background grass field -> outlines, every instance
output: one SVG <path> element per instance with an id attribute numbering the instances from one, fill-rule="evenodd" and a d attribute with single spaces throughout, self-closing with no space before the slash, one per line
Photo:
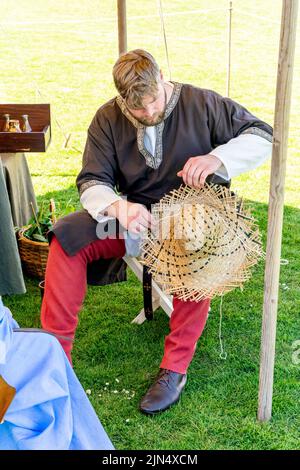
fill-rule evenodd
<path id="1" fill-rule="evenodd" d="M 300 339 L 299 307 L 300 303 L 299 271 L 300 173 L 299 153 L 300 57 L 299 33 L 295 64 L 286 185 L 282 257 L 290 262 L 281 269 L 273 408 L 273 420 L 266 424 L 259 424 L 256 420 L 264 266 L 262 261 L 242 292 L 236 291 L 226 296 L 223 305 L 223 331 L 227 360 L 221 361 L 218 336 L 219 320 L 219 299 L 213 301 L 211 313 L 189 372 L 188 383 L 179 405 L 154 418 L 143 416 L 137 410 L 138 402 L 156 374 L 163 351 L 163 340 L 168 331 L 168 317 L 159 309 L 154 321 L 138 326 L 130 323 L 142 307 L 142 293 L 140 284 L 130 272 L 128 282 L 99 288 L 90 288 L 80 318 L 74 353 L 75 370 L 85 389 L 91 389 L 90 400 L 117 449 L 299 449 L 300 405 L 299 394 L 300 364 L 293 364 L 294 342 Z M 53 140 L 46 154 L 27 154 L 38 202 L 55 197 L 61 215 L 80 207 L 74 182 L 81 165 L 81 156 L 88 126 L 97 108 L 115 94 L 111 76 L 111 68 L 117 57 L 117 40 L 116 1 L 46 0 L 42 2 L 31 0 L 2 0 L 0 23 L 0 99 L 2 103 L 51 102 Z M 280 0 L 233 0 L 232 67 L 231 97 L 243 104 L 256 115 L 273 124 L 281 9 Z M 227 27 L 227 1 L 164 0 L 163 5 L 171 68 L 171 79 L 226 93 Z M 129 0 L 127 5 L 128 21 L 128 48 L 145 48 L 155 55 L 168 79 L 168 71 L 156 0 Z M 270 161 L 257 170 L 233 180 L 233 188 L 249 201 L 266 241 L 267 211 Z M 22 327 L 39 326 L 40 298 L 37 281 L 28 279 L 26 295 L 5 297 L 4 301 Z M 65 136 L 72 132 L 69 148 L 63 149 Z"/>

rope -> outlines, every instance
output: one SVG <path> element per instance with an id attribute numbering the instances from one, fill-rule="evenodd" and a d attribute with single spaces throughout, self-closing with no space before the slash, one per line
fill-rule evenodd
<path id="1" fill-rule="evenodd" d="M 165 51 L 166 55 L 168 68 L 169 74 L 169 79 L 171 82 L 171 73 L 169 57 L 168 51 L 167 40 L 166 36 L 164 20 L 163 15 L 162 4 L 162 0 L 158 0 L 158 6 L 161 23 L 161 25 L 163 33 L 165 47 Z"/>

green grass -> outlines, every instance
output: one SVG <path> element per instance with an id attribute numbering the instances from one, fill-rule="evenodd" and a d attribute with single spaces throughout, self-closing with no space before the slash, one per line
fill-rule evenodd
<path id="1" fill-rule="evenodd" d="M 226 361 L 221 361 L 218 336 L 219 318 L 219 300 L 214 300 L 210 316 L 190 369 L 186 389 L 178 405 L 159 416 L 147 417 L 140 414 L 137 408 L 140 399 L 156 374 L 162 354 L 164 337 L 168 331 L 168 318 L 161 309 L 156 313 L 154 321 L 138 326 L 130 323 L 142 307 L 142 289 L 131 272 L 127 282 L 98 288 L 90 288 L 80 317 L 74 353 L 75 370 L 84 388 L 91 390 L 90 399 L 104 426 L 117 449 L 299 449 L 300 406 L 299 401 L 300 365 L 292 364 L 293 342 L 299 339 L 299 307 L 300 303 L 299 270 L 300 175 L 299 148 L 300 61 L 299 34 L 296 54 L 286 181 L 282 258 L 289 259 L 289 264 L 281 268 L 272 420 L 265 425 L 256 421 L 264 268 L 261 262 L 242 292 L 236 290 L 225 297 L 223 305 L 223 336 L 228 357 Z M 37 100 L 51 103 L 53 140 L 46 154 L 28 154 L 28 160 L 38 201 L 54 197 L 63 213 L 75 210 L 79 204 L 74 182 L 81 165 L 81 152 L 84 146 L 86 129 L 96 109 L 115 93 L 111 77 L 111 68 L 117 56 L 116 2 L 112 0 L 103 2 L 87 1 L 84 6 L 77 0 L 59 2 L 48 0 L 42 2 L 19 0 L 17 10 L 11 0 L 1 2 L 0 102 L 35 102 L 37 85 L 44 97 Z M 232 97 L 269 122 L 273 122 L 281 2 L 268 0 L 247 2 L 234 0 L 232 62 Z M 226 88 L 226 16 L 223 11 L 208 14 L 170 15 L 180 11 L 226 7 L 228 1 L 176 1 L 164 0 L 165 21 L 173 79 L 213 89 L 224 95 Z M 141 17 L 156 14 L 156 1 L 128 1 L 128 48 L 142 47 L 149 49 L 158 59 L 168 79 L 167 67 L 158 17 Z M 232 187 L 249 200 L 266 241 L 267 211 L 270 161 L 258 170 L 235 179 Z M 40 298 L 37 281 L 26 279 L 27 294 L 4 298 L 21 326 L 39 326 Z M 54 118 L 60 122 L 65 134 L 72 132 L 71 148 L 63 149 L 64 137 Z"/>

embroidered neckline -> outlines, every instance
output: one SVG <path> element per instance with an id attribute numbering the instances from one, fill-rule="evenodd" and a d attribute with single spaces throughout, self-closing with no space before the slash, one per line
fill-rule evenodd
<path id="1" fill-rule="evenodd" d="M 121 96 L 117 96 L 116 101 L 122 112 L 126 117 L 134 126 L 137 130 L 137 141 L 139 152 L 142 154 L 146 161 L 147 166 L 156 169 L 159 167 L 162 161 L 163 153 L 163 148 L 162 137 L 164 126 L 164 122 L 169 116 L 175 107 L 178 101 L 181 92 L 182 84 L 177 82 L 172 82 L 174 86 L 170 99 L 166 107 L 164 119 L 162 122 L 155 126 L 156 134 L 156 142 L 154 156 L 145 148 L 144 143 L 144 139 L 146 127 L 134 118 L 128 110 L 125 104 L 124 100 Z"/>

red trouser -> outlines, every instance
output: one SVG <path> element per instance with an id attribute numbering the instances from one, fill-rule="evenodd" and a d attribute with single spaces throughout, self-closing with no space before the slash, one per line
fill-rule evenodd
<path id="1" fill-rule="evenodd" d="M 87 281 L 86 276 L 88 263 L 101 258 L 121 258 L 125 253 L 125 244 L 123 239 L 106 239 L 93 242 L 80 250 L 75 256 L 69 256 L 62 248 L 57 239 L 53 237 L 48 258 L 46 273 L 45 290 L 41 313 L 42 327 L 58 335 L 68 337 L 72 341 L 58 338 L 71 363 L 71 352 L 78 320 L 78 314 L 81 308 L 86 292 Z M 170 321 L 170 333 L 165 339 L 164 355 L 160 367 L 181 373 L 185 373 L 193 357 L 198 339 L 203 331 L 207 318 L 210 303 L 208 299 L 198 302 L 183 301 L 173 297 L 173 310 Z"/>

